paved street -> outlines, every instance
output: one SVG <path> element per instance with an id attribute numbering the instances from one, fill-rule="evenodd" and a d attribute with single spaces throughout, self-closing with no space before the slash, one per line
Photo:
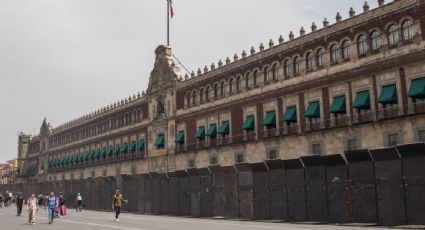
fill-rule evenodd
<path id="1" fill-rule="evenodd" d="M 273 223 L 242 221 L 232 221 L 205 219 L 185 218 L 130 214 L 122 214 L 119 222 L 115 222 L 114 217 L 114 213 L 89 211 L 84 211 L 81 213 L 77 213 L 73 210 L 69 210 L 69 215 L 64 218 L 56 219 L 54 224 L 50 226 L 47 223 L 47 213 L 43 210 L 39 211 L 37 215 L 37 224 L 32 226 L 27 223 L 27 214 L 24 208 L 23 216 L 19 217 L 15 216 L 15 207 L 0 208 L 0 217 L 1 229 L 14 230 L 31 229 L 35 230 L 38 229 L 43 230 L 47 229 L 76 230 L 103 230 L 107 229 L 114 230 L 174 230 L 178 229 L 191 230 L 199 229 L 204 230 L 258 230 L 260 229 L 269 230 L 354 230 L 364 229 L 365 230 L 382 230 L 388 228 L 373 228 L 351 227 L 328 225 L 309 225 L 299 224 Z"/>

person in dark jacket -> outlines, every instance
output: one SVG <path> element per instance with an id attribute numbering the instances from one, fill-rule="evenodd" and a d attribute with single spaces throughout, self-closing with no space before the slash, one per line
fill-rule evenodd
<path id="1" fill-rule="evenodd" d="M 17 193 L 16 202 L 17 212 L 17 216 L 20 216 L 22 212 L 22 208 L 24 203 L 24 199 L 21 193 Z"/>

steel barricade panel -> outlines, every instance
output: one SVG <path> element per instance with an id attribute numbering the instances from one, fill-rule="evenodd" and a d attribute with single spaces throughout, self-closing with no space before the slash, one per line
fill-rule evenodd
<path id="1" fill-rule="evenodd" d="M 374 165 L 368 150 L 356 150 L 354 151 L 346 152 L 345 155 L 349 164 L 348 163 L 349 175 L 349 179 L 351 182 L 351 210 L 352 215 L 351 218 L 351 222 L 362 223 L 377 223 L 377 205 L 374 172 Z"/>
<path id="2" fill-rule="evenodd" d="M 178 215 L 178 177 L 176 173 L 174 172 L 170 172 L 168 173 L 169 181 L 169 198 L 168 196 L 169 204 L 169 210 L 170 214 L 174 215 Z"/>
<path id="3" fill-rule="evenodd" d="M 405 215 L 405 206 L 404 195 L 400 157 L 397 151 L 394 147 L 389 148 L 370 150 L 370 151 L 375 163 L 375 175 L 377 192 L 378 210 L 378 224 L 383 225 L 392 226 L 405 224 L 406 220 Z"/>
<path id="4" fill-rule="evenodd" d="M 191 214 L 191 209 L 190 211 L 191 206 L 190 195 L 191 191 L 190 180 L 189 176 L 187 172 L 183 170 L 179 171 L 176 171 L 178 178 L 178 214 L 181 216 L 190 216 Z"/>
<path id="5" fill-rule="evenodd" d="M 209 169 L 210 168 L 200 168 L 202 169 L 198 169 L 200 176 L 201 183 L 200 192 L 200 216 L 203 217 L 208 217 L 212 216 L 212 186 L 211 173 Z"/>
<path id="6" fill-rule="evenodd" d="M 253 209 L 253 173 L 249 164 L 247 163 L 243 163 L 239 164 L 236 164 L 235 166 L 238 172 L 238 185 L 239 195 L 238 199 L 239 201 L 238 203 L 239 207 L 239 217 L 243 219 L 252 219 L 254 210 Z"/>
<path id="7" fill-rule="evenodd" d="M 425 143 L 417 143 L 413 144 L 396 146 L 400 154 L 402 159 L 402 165 L 403 181 L 405 192 L 406 216 L 408 226 L 409 225 L 425 225 L 425 201 L 424 197 L 425 191 Z"/>
<path id="8" fill-rule="evenodd" d="M 224 217 L 225 215 L 225 198 L 226 200 L 224 185 L 225 187 L 225 175 L 223 170 L 221 166 L 210 166 L 209 168 L 212 174 L 212 208 L 213 216 L 220 217 Z"/>
<path id="9" fill-rule="evenodd" d="M 160 214 L 160 192 L 160 181 L 158 173 L 149 173 L 151 174 L 152 182 L 152 213 L 156 214 Z"/>
<path id="10" fill-rule="evenodd" d="M 288 209 L 287 201 L 286 178 L 286 171 L 282 160 L 267 160 L 266 163 L 268 167 L 269 171 L 269 175 L 270 203 L 270 218 L 273 220 L 287 220 L 288 216 L 287 207 Z"/>
<path id="11" fill-rule="evenodd" d="M 191 201 L 191 216 L 195 217 L 199 217 L 200 215 L 200 199 L 201 183 L 201 179 L 198 170 L 195 168 L 189 168 L 191 169 L 187 169 L 190 179 L 190 185 L 191 189 L 190 193 Z"/>
<path id="12" fill-rule="evenodd" d="M 238 175 L 236 170 L 234 166 L 225 166 L 223 167 L 224 177 L 224 190 L 225 198 L 224 213 L 224 217 L 227 219 L 234 219 L 239 217 L 239 206 L 238 181 Z"/>
<path id="13" fill-rule="evenodd" d="M 144 188 L 144 213 L 148 213 L 146 214 L 152 213 L 152 180 L 150 174 L 143 174 Z"/>
<path id="14" fill-rule="evenodd" d="M 270 219 L 270 190 L 269 185 L 270 185 L 268 168 L 264 162 L 259 163 L 254 163 L 250 164 L 251 169 L 253 174 L 253 183 L 252 187 L 253 195 L 253 217 L 256 219 Z"/>
<path id="15" fill-rule="evenodd" d="M 347 164 L 341 154 L 334 155 L 324 156 L 324 162 L 326 166 L 326 177 L 328 200 L 328 204 L 329 222 L 334 223 L 345 223 L 349 222 L 350 215 L 349 202 L 349 194 L 347 176 L 348 173 Z"/>
<path id="16" fill-rule="evenodd" d="M 307 217 L 308 221 L 326 222 L 328 219 L 327 198 L 326 179 L 326 174 L 323 159 L 321 156 L 307 156 L 301 158 L 305 168 L 305 181 L 306 193 L 307 213 Z"/>
<path id="17" fill-rule="evenodd" d="M 168 177 L 166 173 L 161 173 L 160 175 L 159 173 L 160 183 L 160 213 L 163 214 L 168 214 L 169 212 L 169 181 Z"/>
<path id="18" fill-rule="evenodd" d="M 304 173 L 304 169 L 302 163 L 300 159 L 294 159 L 290 160 L 285 160 L 284 162 L 286 170 L 288 202 L 288 221 L 307 221 L 306 200 L 305 188 Z"/>

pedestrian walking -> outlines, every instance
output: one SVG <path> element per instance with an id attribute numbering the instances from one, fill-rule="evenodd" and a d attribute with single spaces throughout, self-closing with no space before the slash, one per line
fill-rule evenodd
<path id="1" fill-rule="evenodd" d="M 67 212 L 66 205 L 66 199 L 63 194 L 64 193 L 60 193 L 59 200 L 59 212 L 61 216 L 66 216 Z"/>
<path id="2" fill-rule="evenodd" d="M 29 215 L 29 224 L 35 225 L 36 218 L 35 220 L 36 213 L 39 207 L 38 204 L 38 200 L 35 195 L 34 192 L 28 200 L 27 204 Z"/>
<path id="3" fill-rule="evenodd" d="M 39 194 L 37 197 L 38 201 L 38 204 L 39 208 L 44 209 L 44 195 L 43 194 Z"/>
<path id="4" fill-rule="evenodd" d="M 120 221 L 119 220 L 119 214 L 120 216 L 122 206 L 122 202 L 123 202 L 127 203 L 128 201 L 124 199 L 122 194 L 121 194 L 120 190 L 116 190 L 115 194 L 113 196 L 112 203 L 112 207 L 115 211 L 116 215 L 116 222 Z"/>
<path id="5" fill-rule="evenodd" d="M 42 202 L 44 202 L 43 207 L 44 205 L 44 210 L 47 211 L 48 207 L 49 200 L 49 196 L 47 193 L 44 197 L 44 201 Z"/>
<path id="6" fill-rule="evenodd" d="M 55 210 L 58 206 L 58 200 L 54 193 L 55 192 L 51 192 L 49 197 L 48 200 L 48 218 L 49 222 L 47 223 L 51 224 L 53 223 L 55 212 Z"/>
<path id="7" fill-rule="evenodd" d="M 24 199 L 21 193 L 17 193 L 16 199 L 17 215 L 18 216 L 20 216 L 22 212 L 22 208 L 24 203 Z"/>
<path id="8" fill-rule="evenodd" d="M 76 199 L 76 212 L 81 212 L 82 210 L 82 197 L 80 193 L 78 193 Z"/>

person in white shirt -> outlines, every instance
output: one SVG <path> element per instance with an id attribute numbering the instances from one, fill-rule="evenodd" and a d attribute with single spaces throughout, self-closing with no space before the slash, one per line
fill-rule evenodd
<path id="1" fill-rule="evenodd" d="M 38 206 L 38 200 L 35 195 L 34 192 L 28 200 L 27 204 L 29 215 L 29 224 L 35 224 L 35 216 L 37 211 L 39 207 Z"/>
<path id="2" fill-rule="evenodd" d="M 78 193 L 76 199 L 76 212 L 81 212 L 82 210 L 82 197 L 80 193 Z"/>

